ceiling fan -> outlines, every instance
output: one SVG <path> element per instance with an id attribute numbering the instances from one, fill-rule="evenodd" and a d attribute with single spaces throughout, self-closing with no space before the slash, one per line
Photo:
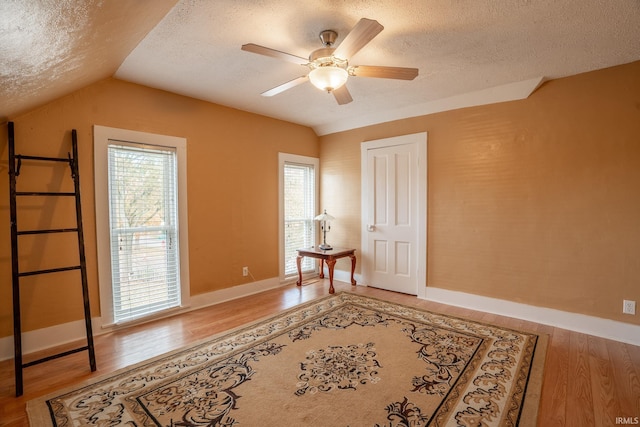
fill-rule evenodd
<path id="1" fill-rule="evenodd" d="M 275 87 L 262 93 L 263 96 L 273 96 L 298 85 L 309 81 L 317 88 L 332 93 L 339 105 L 347 104 L 353 100 L 345 84 L 349 77 L 370 77 L 409 80 L 413 80 L 418 74 L 419 69 L 413 68 L 359 65 L 349 65 L 348 59 L 354 55 L 385 28 L 375 20 L 362 18 L 336 48 L 332 47 L 338 35 L 334 30 L 324 30 L 319 35 L 324 47 L 316 50 L 310 54 L 308 59 L 251 43 L 242 45 L 242 50 L 284 60 L 308 67 L 309 71 L 307 74 Z"/>

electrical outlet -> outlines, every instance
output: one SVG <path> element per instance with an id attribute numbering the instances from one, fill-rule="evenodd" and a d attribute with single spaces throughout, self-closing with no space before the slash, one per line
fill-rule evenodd
<path id="1" fill-rule="evenodd" d="M 636 302 L 631 300 L 623 300 L 623 312 L 624 314 L 628 314 L 635 315 L 636 306 Z"/>
<path id="2" fill-rule="evenodd" d="M 243 267 L 242 271 L 242 275 L 245 276 L 245 277 L 249 275 L 249 267 L 245 266 L 246 267 Z"/>

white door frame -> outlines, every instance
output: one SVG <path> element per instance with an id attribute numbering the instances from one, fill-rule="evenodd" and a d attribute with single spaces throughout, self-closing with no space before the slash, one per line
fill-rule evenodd
<path id="1" fill-rule="evenodd" d="M 362 282 L 366 285 L 370 274 L 369 270 L 371 265 L 368 259 L 368 253 L 367 208 L 370 195 L 367 176 L 368 166 L 368 150 L 407 144 L 417 144 L 418 150 L 418 214 L 417 279 L 418 285 L 417 296 L 422 299 L 426 299 L 427 249 L 427 132 L 412 134 L 363 142 L 361 142 L 361 252 L 359 257 L 361 268 Z"/>

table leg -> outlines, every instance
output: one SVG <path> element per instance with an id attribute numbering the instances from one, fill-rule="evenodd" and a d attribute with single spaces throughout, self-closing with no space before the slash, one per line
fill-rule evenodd
<path id="1" fill-rule="evenodd" d="M 354 274 L 356 263 L 356 256 L 353 254 L 349 255 L 349 256 L 351 259 L 351 282 L 352 286 L 356 286 L 356 282 L 354 278 Z"/>
<path id="2" fill-rule="evenodd" d="M 320 265 L 319 278 L 323 279 L 324 277 L 324 259 L 320 259 Z"/>
<path id="3" fill-rule="evenodd" d="M 302 285 L 302 281 L 301 262 L 303 256 L 299 255 L 298 255 L 296 259 L 296 261 L 298 273 L 299 278 L 296 284 L 298 285 L 296 286 L 300 286 Z"/>
<path id="4" fill-rule="evenodd" d="M 334 267 L 336 262 L 336 259 L 332 258 L 330 258 L 326 260 L 329 272 L 330 285 L 329 289 L 329 293 L 332 294 L 335 292 L 333 284 Z"/>

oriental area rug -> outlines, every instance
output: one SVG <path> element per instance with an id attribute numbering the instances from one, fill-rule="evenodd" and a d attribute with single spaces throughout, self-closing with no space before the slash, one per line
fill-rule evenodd
<path id="1" fill-rule="evenodd" d="M 278 426 L 404 427 L 434 426 L 535 426 L 546 343 L 543 336 L 461 319 L 349 293 L 340 293 L 303 304 L 280 314 L 245 326 L 79 386 L 28 402 L 27 409 L 31 426 L 205 426 L 209 427 Z"/>

